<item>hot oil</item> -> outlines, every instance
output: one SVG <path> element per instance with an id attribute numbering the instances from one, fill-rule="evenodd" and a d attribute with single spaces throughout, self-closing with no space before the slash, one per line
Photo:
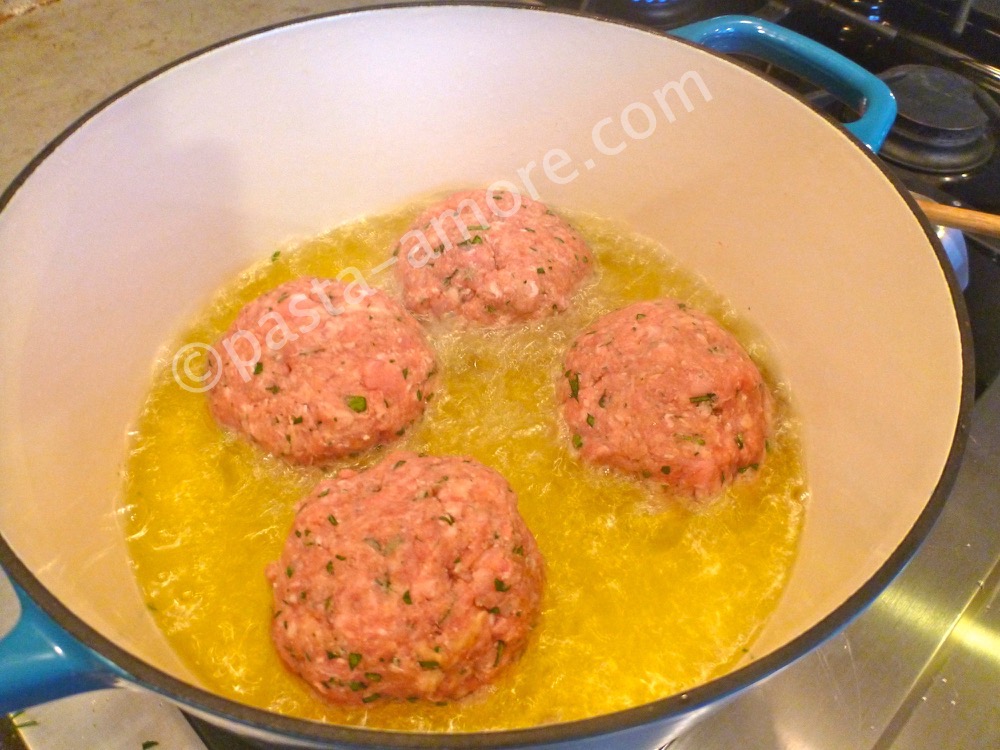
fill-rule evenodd
<path id="1" fill-rule="evenodd" d="M 439 359 L 442 380 L 423 419 L 395 447 L 431 453 L 470 455 L 503 473 L 519 495 L 519 506 L 547 561 L 548 576 L 542 620 L 523 659 L 483 696 L 447 705 L 388 703 L 347 710 L 324 704 L 281 665 L 270 641 L 271 594 L 263 568 L 279 555 L 297 501 L 322 474 L 317 470 L 292 468 L 214 426 L 205 395 L 180 388 L 168 361 L 157 374 L 131 444 L 124 495 L 130 548 L 136 574 L 150 609 L 171 644 L 211 690 L 246 703 L 302 717 L 380 728 L 465 731 L 512 728 L 588 717 L 666 697 L 722 674 L 751 652 L 753 639 L 776 605 L 796 552 L 806 490 L 798 437 L 782 384 L 776 381 L 760 339 L 701 280 L 669 259 L 660 247 L 594 218 L 573 216 L 573 223 L 594 249 L 596 274 L 576 296 L 572 310 L 540 323 L 483 332 L 436 323 L 428 330 Z M 554 393 L 562 356 L 571 339 L 595 318 L 629 302 L 672 295 L 711 314 L 736 333 L 764 371 L 778 402 L 777 428 L 762 469 L 708 507 L 689 507 L 642 483 L 581 465 L 561 424 Z M 374 271 L 415 214 L 409 211 L 353 224 L 262 261 L 221 292 L 177 345 L 217 341 L 242 305 L 281 282 L 303 275 L 337 277 L 394 291 L 392 270 Z M 368 465 L 387 453 L 372 450 L 352 465 Z"/>

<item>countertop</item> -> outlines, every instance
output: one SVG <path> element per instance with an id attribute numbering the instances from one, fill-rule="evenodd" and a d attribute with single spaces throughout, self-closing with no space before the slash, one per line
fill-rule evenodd
<path id="1" fill-rule="evenodd" d="M 969 444 L 956 486 L 938 523 L 909 566 L 873 605 L 827 643 L 763 683 L 742 694 L 680 738 L 672 747 L 687 750 L 744 747 L 765 750 L 918 750 L 924 748 L 974 750 L 1000 749 L 1000 522 L 1000 380 L 981 395 L 973 411 Z M 0 0 L 0 185 L 7 185 L 39 150 L 66 127 L 119 88 L 185 54 L 225 38 L 283 20 L 365 3 L 339 0 L 244 0 L 222 3 L 186 0 L 120 2 L 113 0 Z M 34 750 L 140 747 L 153 740 L 161 747 L 204 748 L 181 714 L 155 697 L 123 691 L 107 691 L 34 708 L 17 717 L 18 735 Z"/>

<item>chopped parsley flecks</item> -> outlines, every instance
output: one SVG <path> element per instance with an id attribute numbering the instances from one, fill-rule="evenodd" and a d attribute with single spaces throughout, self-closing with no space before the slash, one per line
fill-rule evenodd
<path id="1" fill-rule="evenodd" d="M 574 434 L 572 437 L 572 443 L 573 447 L 579 450 L 583 447 L 583 441 L 582 437 L 578 434 Z"/>
<path id="2" fill-rule="evenodd" d="M 707 445 L 703 437 L 699 435 L 695 434 L 690 435 L 682 434 L 676 434 L 675 436 L 678 440 L 695 443 L 700 446 Z"/>
<path id="3" fill-rule="evenodd" d="M 579 400 L 579 372 L 566 371 L 565 376 L 567 377 L 570 389 L 570 397 L 576 400 Z"/>
<path id="4" fill-rule="evenodd" d="M 709 403 L 713 403 L 717 400 L 717 395 L 712 392 L 711 392 L 697 396 L 690 397 L 689 401 L 693 404 Z"/>
<path id="5" fill-rule="evenodd" d="M 353 652 L 348 654 L 348 663 L 351 670 L 354 670 L 362 660 L 362 654 Z"/>
<path id="6" fill-rule="evenodd" d="M 364 413 L 367 409 L 367 400 L 364 396 L 348 395 L 345 400 L 348 407 L 356 413 Z"/>
<path id="7" fill-rule="evenodd" d="M 498 578 L 495 578 L 494 583 L 494 587 L 496 591 L 501 592 L 508 592 L 511 587 L 502 580 Z"/>
<path id="8" fill-rule="evenodd" d="M 504 640 L 498 640 L 496 646 L 496 656 L 495 661 L 493 666 L 495 667 L 499 666 L 506 644 Z"/>

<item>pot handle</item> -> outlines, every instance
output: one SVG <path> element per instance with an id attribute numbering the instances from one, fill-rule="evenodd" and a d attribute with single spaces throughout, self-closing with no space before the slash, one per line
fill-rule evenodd
<path id="1" fill-rule="evenodd" d="M 114 686 L 117 680 L 111 666 L 76 641 L 39 608 L 19 586 L 10 582 L 20 606 L 20 616 L 12 630 L 0 637 L 0 672 L 4 676 L 0 681 L 0 714 L 12 713 L 42 703 L 76 694 Z M 8 601 L 9 588 L 7 592 L 0 591 L 0 599 Z M 0 580 L 5 575 L 0 571 Z"/>
<path id="2" fill-rule="evenodd" d="M 793 72 L 822 87 L 862 114 L 858 120 L 845 124 L 846 128 L 873 151 L 879 150 L 896 116 L 895 98 L 887 85 L 873 74 L 836 52 L 795 32 L 764 20 L 747 16 L 729 15 L 710 19 L 671 30 L 671 34 L 721 52 L 749 54 Z"/>

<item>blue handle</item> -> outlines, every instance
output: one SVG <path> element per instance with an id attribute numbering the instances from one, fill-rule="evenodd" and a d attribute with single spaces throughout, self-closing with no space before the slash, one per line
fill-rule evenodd
<path id="1" fill-rule="evenodd" d="M 764 20 L 745 16 L 729 15 L 698 22 L 673 30 L 671 34 L 722 52 L 750 54 L 797 74 L 828 91 L 861 113 L 861 118 L 844 126 L 873 151 L 880 148 L 896 116 L 896 103 L 893 94 L 884 82 L 860 66 L 836 52 L 794 32 Z"/>
<path id="2" fill-rule="evenodd" d="M 0 642 L 0 714 L 12 713 L 35 705 L 82 692 L 115 686 L 117 679 L 113 666 L 77 642 L 36 605 L 21 588 L 13 584 L 21 609 L 21 615 L 14 627 Z"/>

